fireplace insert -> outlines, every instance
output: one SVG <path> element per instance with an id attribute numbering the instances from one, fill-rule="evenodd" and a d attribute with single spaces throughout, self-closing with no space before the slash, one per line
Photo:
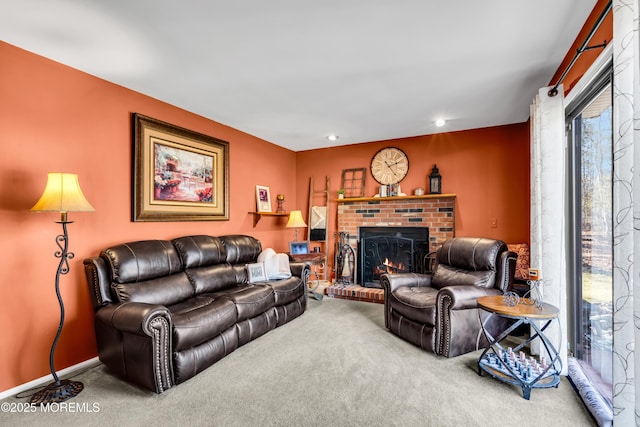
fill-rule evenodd
<path id="1" fill-rule="evenodd" d="M 382 274 L 392 274 L 412 272 L 424 273 L 426 271 L 425 258 L 429 251 L 429 234 L 428 227 L 359 227 L 358 255 L 358 268 L 360 285 L 366 287 L 381 288 L 379 281 Z"/>

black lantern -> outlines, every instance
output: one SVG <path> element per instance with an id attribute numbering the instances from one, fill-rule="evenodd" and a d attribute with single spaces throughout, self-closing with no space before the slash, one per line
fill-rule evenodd
<path id="1" fill-rule="evenodd" d="M 436 165 L 435 164 L 429 176 L 429 184 L 430 194 L 441 194 L 441 184 L 442 178 Z"/>

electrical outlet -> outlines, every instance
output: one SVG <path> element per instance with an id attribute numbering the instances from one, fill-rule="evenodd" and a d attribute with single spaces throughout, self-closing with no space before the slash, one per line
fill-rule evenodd
<path id="1" fill-rule="evenodd" d="M 491 228 L 497 228 L 497 218 L 491 218 Z"/>
<path id="2" fill-rule="evenodd" d="M 528 271 L 528 276 L 530 280 L 539 280 L 540 277 L 540 273 L 539 269 L 530 268 Z"/>

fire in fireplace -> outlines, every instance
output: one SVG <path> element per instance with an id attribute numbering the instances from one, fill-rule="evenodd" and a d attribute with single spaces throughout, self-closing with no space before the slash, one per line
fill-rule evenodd
<path id="1" fill-rule="evenodd" d="M 374 271 L 374 275 L 380 275 L 386 273 L 392 273 L 390 274 L 397 273 L 406 272 L 403 262 L 400 262 L 396 265 L 386 257 L 382 265 L 375 266 Z"/>
<path id="2" fill-rule="evenodd" d="M 360 227 L 358 248 L 359 258 L 358 268 L 360 284 L 365 287 L 381 287 L 379 282 L 381 274 L 393 274 L 409 272 L 425 272 L 424 260 L 429 251 L 429 232 L 427 227 Z"/>

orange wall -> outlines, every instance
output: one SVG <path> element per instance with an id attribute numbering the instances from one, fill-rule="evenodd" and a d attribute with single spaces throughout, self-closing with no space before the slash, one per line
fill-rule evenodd
<path id="1" fill-rule="evenodd" d="M 0 349 L 0 392 L 50 373 L 47 356 L 59 322 L 59 309 L 54 290 L 55 273 L 59 260 L 52 256 L 57 248 L 54 239 L 61 231 L 57 214 L 37 214 L 28 212 L 43 191 L 48 172 L 54 171 L 78 173 L 83 192 L 96 211 L 92 213 L 70 213 L 70 248 L 75 254 L 69 274 L 62 277 L 61 286 L 66 312 L 64 329 L 56 351 L 56 368 L 60 369 L 90 359 L 97 354 L 93 329 L 93 316 L 81 260 L 112 244 L 141 239 L 167 239 L 182 235 L 246 233 L 256 236 L 263 244 L 283 252 L 294 235 L 291 229 L 282 234 L 284 218 L 264 218 L 254 229 L 252 216 L 246 213 L 255 209 L 255 184 L 270 186 L 273 199 L 277 193 L 285 193 L 287 210 L 296 203 L 296 156 L 293 152 L 167 104 L 0 42 L 0 130 L 0 201 L 0 231 L 3 247 L 0 263 L 0 323 L 3 327 Z M 131 189 L 131 112 L 136 112 L 228 141 L 230 145 L 230 220 L 218 222 L 135 223 L 130 221 Z"/>
<path id="2" fill-rule="evenodd" d="M 300 184 L 297 191 L 298 209 L 303 210 L 307 219 L 309 178 L 313 175 L 316 191 L 324 188 L 325 176 L 330 176 L 329 243 L 331 256 L 335 240 L 337 209 L 336 192 L 341 186 L 342 169 L 367 168 L 366 196 L 374 196 L 380 186 L 372 177 L 369 166 L 371 158 L 381 148 L 392 146 L 402 149 L 408 156 L 410 164 L 408 176 L 401 182 L 402 191 L 411 195 L 416 187 L 423 187 L 428 192 L 428 177 L 435 162 L 442 176 L 442 193 L 456 193 L 456 236 L 481 236 L 501 239 L 507 242 L 529 242 L 529 128 L 527 123 L 511 125 L 352 145 L 341 147 L 297 152 L 297 179 Z M 314 204 L 324 205 L 324 199 L 316 197 Z M 491 228 L 492 217 L 497 220 L 497 228 Z"/>

